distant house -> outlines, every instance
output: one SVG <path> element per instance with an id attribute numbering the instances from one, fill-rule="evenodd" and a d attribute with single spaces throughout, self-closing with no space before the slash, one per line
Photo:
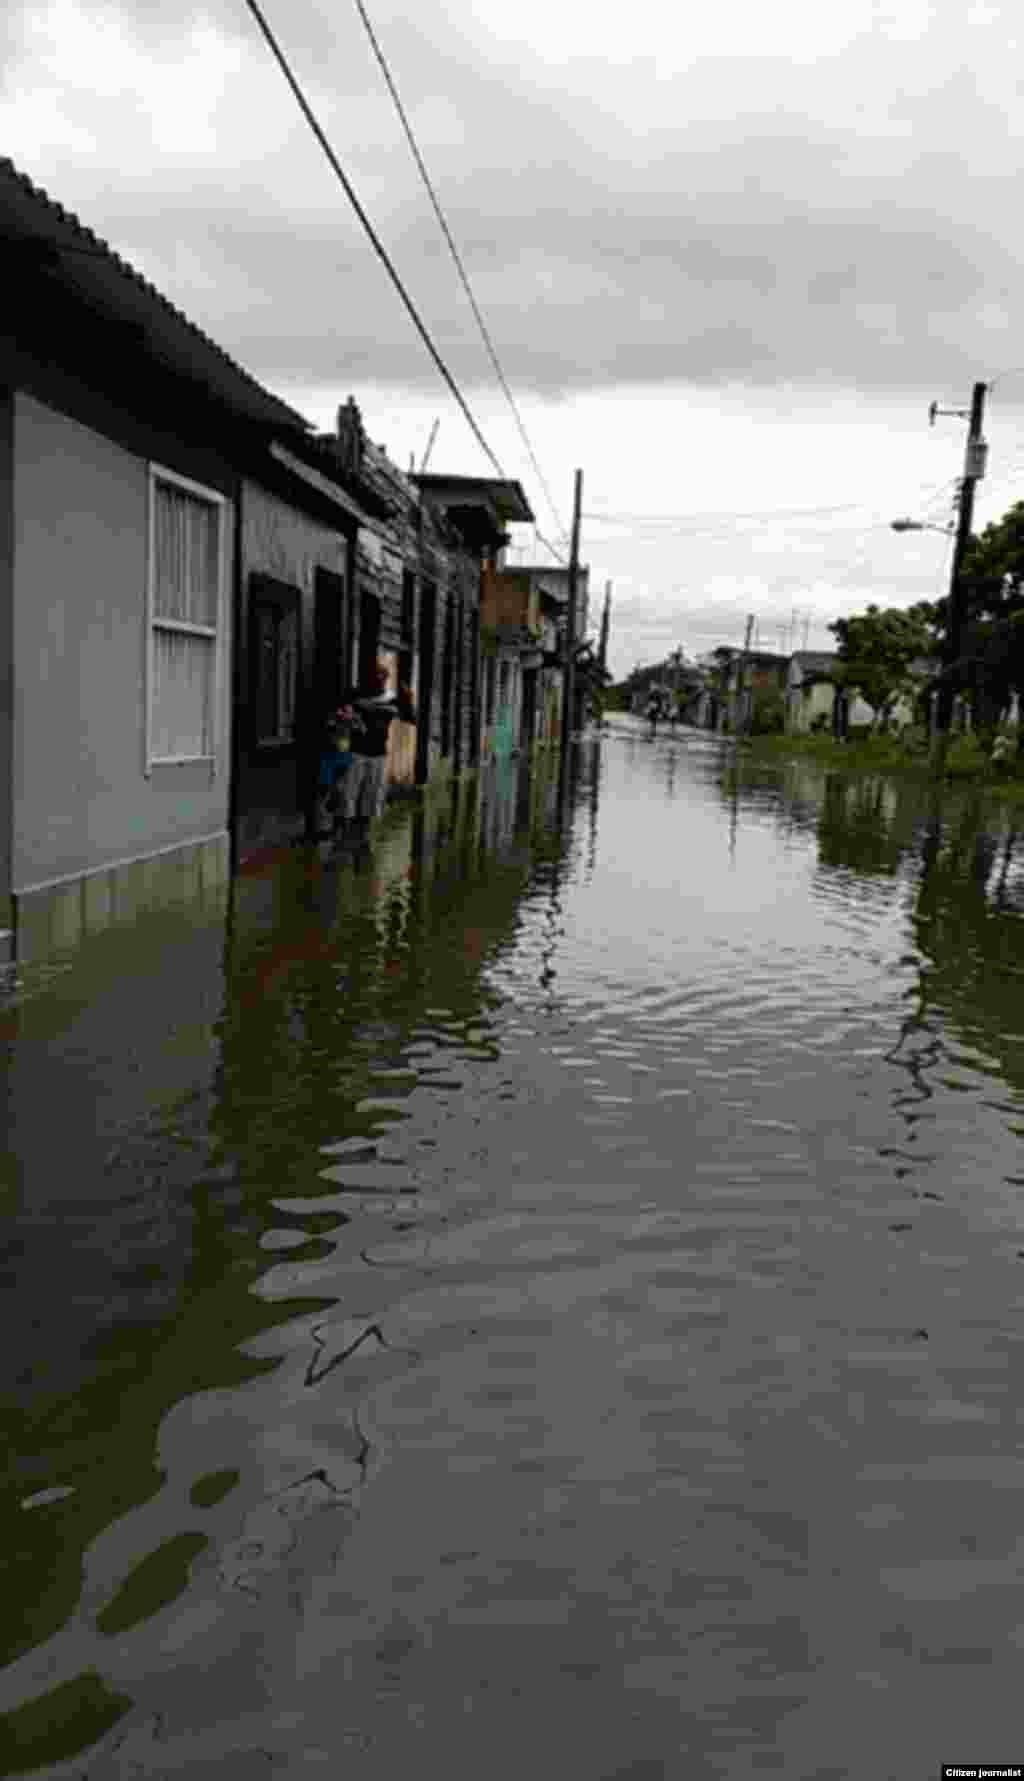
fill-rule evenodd
<path id="1" fill-rule="evenodd" d="M 835 693 L 834 668 L 837 657 L 834 652 L 804 651 L 795 652 L 789 659 L 785 691 L 785 721 L 787 734 L 804 734 L 824 726 L 831 728 Z"/>
<path id="2" fill-rule="evenodd" d="M 834 652 L 798 651 L 790 657 L 785 693 L 787 734 L 805 734 L 816 728 L 832 729 L 834 710 L 839 683 L 836 677 L 838 654 Z M 846 696 L 836 717 L 844 731 L 850 726 L 872 725 L 876 719 L 876 710 L 854 689 Z M 912 692 L 898 698 L 889 715 L 889 721 L 898 728 L 914 722 L 916 698 Z M 921 657 L 911 665 L 911 680 L 925 693 L 933 664 Z"/>
<path id="3" fill-rule="evenodd" d="M 741 729 L 750 716 L 752 702 L 771 694 L 784 695 L 789 658 L 769 652 L 737 650 L 729 661 L 726 682 L 726 692 L 721 712 L 733 730 Z"/>
<path id="4" fill-rule="evenodd" d="M 490 478 L 422 474 L 414 477 L 427 510 L 461 564 L 458 593 L 447 600 L 440 641 L 447 661 L 440 685 L 440 759 L 451 755 L 454 767 L 472 765 L 499 752 L 507 756 L 518 742 L 518 714 L 522 698 L 520 651 L 517 633 L 519 596 L 503 591 L 505 579 L 502 567 L 510 524 L 531 522 L 534 516 L 519 482 Z M 462 697 L 456 700 L 454 691 L 460 672 L 464 683 Z M 453 724 L 457 733 L 449 749 Z"/>
<path id="5" fill-rule="evenodd" d="M 559 742 L 561 729 L 569 570 L 562 565 L 519 565 L 497 569 L 484 583 L 484 721 L 485 753 L 499 760 L 515 749 Z M 581 564 L 577 574 L 575 632 L 578 657 L 584 653 L 589 599 L 589 569 Z M 582 672 L 575 677 L 576 705 L 571 727 L 579 728 L 589 685 L 589 676 Z"/>

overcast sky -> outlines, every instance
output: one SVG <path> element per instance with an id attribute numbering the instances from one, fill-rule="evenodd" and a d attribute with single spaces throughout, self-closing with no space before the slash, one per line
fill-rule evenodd
<path id="1" fill-rule="evenodd" d="M 901 513 L 945 523 L 962 461 L 963 423 L 926 424 L 929 400 L 966 408 L 972 382 L 1024 365 L 1018 8 L 1010 3 L 728 0 L 673 12 L 654 0 L 604 11 L 537 0 L 451 0 L 436 10 L 366 0 L 565 526 L 576 464 L 585 471 L 583 552 L 596 593 L 613 581 L 613 669 L 619 673 L 680 643 L 694 652 L 741 638 L 745 613 L 756 613 L 763 647 L 776 647 L 796 611 L 795 642 L 828 647 L 827 620 L 875 601 L 902 604 L 944 592 L 948 544 L 937 534 L 894 535 L 887 522 Z M 489 468 L 420 343 L 242 1 L 212 0 L 206 8 L 8 2 L 0 28 L 0 141 L 19 166 L 108 240 L 254 374 L 325 427 L 349 392 L 359 400 L 370 433 L 405 467 L 441 416 L 431 469 L 484 474 Z M 556 524 L 500 393 L 352 0 L 264 0 L 265 10 L 355 186 L 508 475 L 520 476 L 547 536 Z M 978 495 L 979 524 L 1024 494 L 1024 370 L 999 382 L 990 406 L 990 476 Z"/>

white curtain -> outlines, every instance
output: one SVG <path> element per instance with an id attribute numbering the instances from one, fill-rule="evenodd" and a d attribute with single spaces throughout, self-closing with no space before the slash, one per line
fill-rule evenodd
<path id="1" fill-rule="evenodd" d="M 213 707 L 216 639 L 157 627 L 154 631 L 150 755 L 154 760 L 212 756 L 214 752 Z"/>
<path id="2" fill-rule="evenodd" d="M 152 760 L 210 757 L 214 754 L 214 704 L 220 568 L 220 511 L 217 505 L 171 483 L 157 481 L 154 488 L 154 560 L 151 719 L 149 755 Z M 180 625 L 205 627 L 209 636 L 174 628 Z"/>
<path id="3" fill-rule="evenodd" d="M 155 566 L 154 617 L 215 628 L 217 621 L 219 534 L 219 508 L 171 484 L 157 483 L 155 491 Z"/>

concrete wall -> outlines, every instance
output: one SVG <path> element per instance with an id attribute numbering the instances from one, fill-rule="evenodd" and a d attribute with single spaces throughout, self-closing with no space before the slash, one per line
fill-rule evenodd
<path id="1" fill-rule="evenodd" d="M 786 694 L 786 710 L 787 730 L 795 735 L 808 733 L 816 719 L 823 717 L 831 724 L 834 694 L 835 690 L 832 681 L 818 681 L 809 685 L 793 688 Z"/>
<path id="2" fill-rule="evenodd" d="M 222 707 L 215 764 L 154 765 L 149 779 L 144 772 L 148 463 L 90 428 L 20 393 L 14 405 L 13 773 L 12 874 L 14 895 L 174 847 L 225 835 L 228 818 L 230 702 L 230 596 L 224 600 L 220 637 Z M 231 507 L 225 509 L 230 590 Z"/>

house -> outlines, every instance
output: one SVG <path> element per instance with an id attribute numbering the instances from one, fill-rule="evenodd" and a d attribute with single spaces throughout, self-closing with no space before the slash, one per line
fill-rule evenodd
<path id="1" fill-rule="evenodd" d="M 751 717 L 752 708 L 759 702 L 776 697 L 783 699 L 788 669 L 788 657 L 770 652 L 734 650 L 728 657 L 724 673 L 725 690 L 719 713 L 719 724 L 726 720 L 733 731 L 741 730 Z"/>
<path id="2" fill-rule="evenodd" d="M 544 628 L 539 591 L 528 571 L 487 569 L 484 574 L 481 607 L 481 640 L 484 677 L 482 750 L 485 758 L 501 762 L 533 739 L 536 726 L 539 675 L 543 662 Z"/>
<path id="3" fill-rule="evenodd" d="M 518 601 L 527 636 L 522 639 L 520 669 L 523 678 L 519 705 L 519 744 L 523 747 L 556 745 L 561 738 L 566 625 L 568 613 L 569 577 L 568 565 L 523 565 L 502 572 L 508 578 L 509 598 Z M 578 658 L 585 649 L 589 600 L 589 568 L 579 564 L 577 571 L 574 634 Z M 572 729 L 580 728 L 587 684 L 586 677 L 576 676 Z"/>
<path id="4" fill-rule="evenodd" d="M 449 592 L 445 598 L 437 661 L 441 669 L 439 713 L 441 719 L 435 743 L 441 761 L 450 753 L 453 766 L 474 765 L 498 752 L 505 758 L 518 743 L 518 726 L 523 694 L 519 646 L 513 641 L 521 597 L 506 585 L 503 563 L 511 524 L 531 523 L 534 516 L 519 482 L 511 480 L 420 474 L 413 479 L 421 490 L 427 516 L 447 543 Z M 461 675 L 462 695 L 452 696 Z"/>
<path id="5" fill-rule="evenodd" d="M 245 474 L 274 438 L 302 441 L 310 432 L 303 417 L 262 387 L 108 246 L 14 167 L 0 159 L 0 212 L 6 317 L 0 352 L 0 919 L 7 950 L 27 958 L 188 884 L 225 881 L 230 853 L 235 614 Z"/>
<path id="6" fill-rule="evenodd" d="M 324 714 L 338 704 L 366 638 L 364 570 L 365 539 L 391 518 L 392 505 L 364 469 L 359 445 L 348 435 L 362 424 L 352 402 L 339 411 L 339 436 L 275 438 L 247 458 L 240 485 L 239 567 L 235 622 L 232 834 L 234 864 L 246 870 L 273 858 L 283 845 L 312 836 L 318 747 Z M 369 645 L 372 650 L 380 629 L 379 622 Z"/>
<path id="7" fill-rule="evenodd" d="M 0 956 L 34 957 L 164 896 L 223 888 L 233 867 L 248 870 L 311 832 L 319 726 L 346 686 L 376 654 L 417 691 L 421 722 L 391 726 L 388 779 L 393 793 L 427 783 L 433 773 L 473 763 L 479 754 L 481 565 L 501 553 L 508 523 L 533 516 L 518 485 L 470 478 L 408 478 L 368 438 L 351 397 L 327 436 L 259 384 L 109 247 L 12 165 L 0 160 L 0 236 L 4 246 L 6 318 L 0 361 Z"/>
<path id="8" fill-rule="evenodd" d="M 834 710 L 839 683 L 836 678 L 837 652 L 798 651 L 790 657 L 785 692 L 787 734 L 805 734 L 815 729 L 832 729 L 835 722 L 843 734 L 852 726 L 872 725 L 877 713 L 855 689 L 840 702 L 839 708 Z M 915 717 L 915 696 L 911 693 L 898 698 L 889 715 L 889 721 L 899 727 L 912 723 Z M 920 658 L 911 664 L 911 678 L 924 690 L 933 667 L 925 658 Z"/>
<path id="9" fill-rule="evenodd" d="M 834 678 L 835 652 L 797 651 L 790 657 L 785 690 L 785 726 L 788 734 L 805 734 L 817 729 L 832 728 L 836 686 Z"/>

